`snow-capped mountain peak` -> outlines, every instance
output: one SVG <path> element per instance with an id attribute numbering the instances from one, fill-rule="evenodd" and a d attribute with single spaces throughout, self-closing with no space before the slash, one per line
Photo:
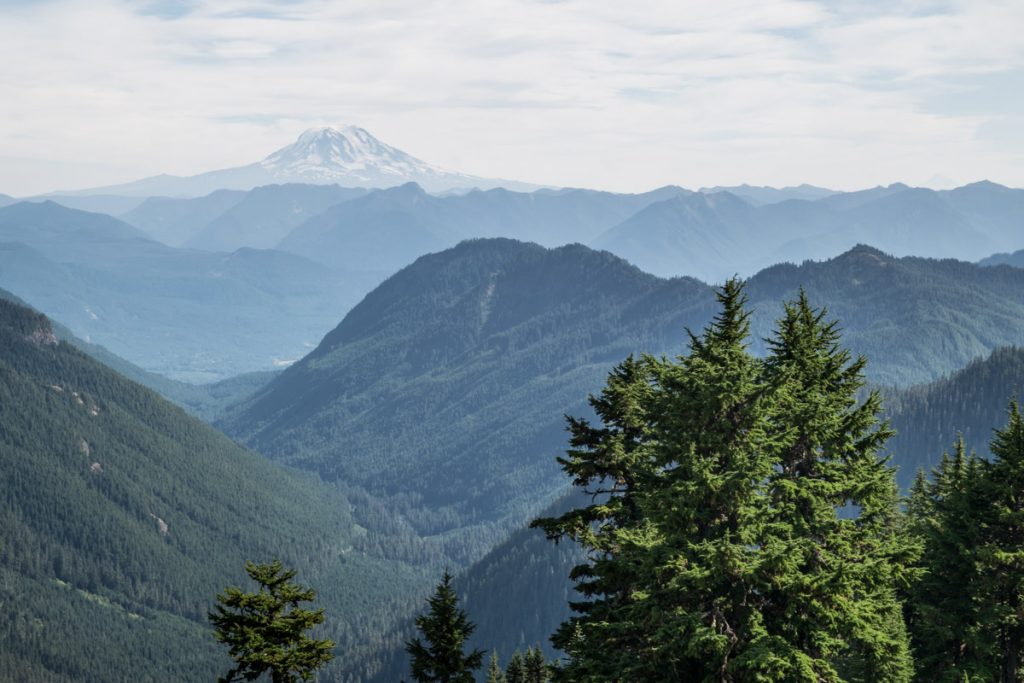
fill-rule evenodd
<path id="1" fill-rule="evenodd" d="M 345 126 L 313 128 L 302 133 L 296 142 L 272 153 L 259 164 L 278 179 L 290 182 L 338 182 L 387 186 L 424 176 L 438 178 L 460 176 L 427 163 L 380 141 L 363 128 L 346 124 Z"/>
<path id="2" fill-rule="evenodd" d="M 82 190 L 74 194 L 115 194 L 153 196 L 201 196 L 219 189 L 247 190 L 264 185 L 289 183 L 336 184 L 348 187 L 388 188 L 414 182 L 429 192 L 439 192 L 500 187 L 530 192 L 541 187 L 526 183 L 473 176 L 449 171 L 421 160 L 382 142 L 363 128 L 352 125 L 308 129 L 293 143 L 274 152 L 261 161 L 243 166 L 213 171 L 189 177 L 155 176 L 127 184 Z"/>

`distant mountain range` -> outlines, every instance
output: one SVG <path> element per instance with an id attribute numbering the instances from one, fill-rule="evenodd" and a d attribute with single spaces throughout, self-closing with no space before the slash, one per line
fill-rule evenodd
<path id="1" fill-rule="evenodd" d="M 189 381 L 217 380 L 246 371 L 272 369 L 304 355 L 361 296 L 383 278 L 384 274 L 338 271 L 293 254 L 267 250 L 241 249 L 229 254 L 170 247 L 150 239 L 145 233 L 109 216 L 78 211 L 52 203 L 22 203 L 0 208 L 0 285 L 69 327 L 76 335 L 100 345 L 146 369 Z"/>
<path id="2" fill-rule="evenodd" d="M 728 192 L 755 206 L 777 203 L 791 199 L 807 200 L 812 201 L 840 193 L 837 191 L 808 184 L 778 188 L 767 186 L 752 186 L 744 183 L 743 185 L 731 186 L 702 187 L 699 192 L 705 194 L 713 194 L 721 192 Z"/>
<path id="3" fill-rule="evenodd" d="M 437 196 L 412 183 L 382 190 L 314 188 L 308 185 L 268 186 L 243 194 L 224 190 L 196 199 L 151 198 L 121 218 L 169 245 L 228 251 L 243 247 L 272 248 L 293 252 L 329 266 L 393 272 L 422 254 L 446 249 L 467 238 L 508 237 L 552 247 L 577 242 L 618 254 L 646 271 L 664 277 L 687 275 L 715 283 L 733 274 L 748 275 L 776 263 L 826 259 L 861 243 L 871 244 L 890 254 L 973 260 L 1023 247 L 1024 192 L 984 182 L 948 191 L 936 191 L 897 184 L 858 192 L 836 193 L 818 188 L 735 188 L 731 190 L 694 192 L 671 186 L 640 194 L 620 194 L 582 190 L 519 192 L 501 189 Z"/>
<path id="4" fill-rule="evenodd" d="M 247 191 L 222 190 L 195 199 L 149 198 L 123 215 L 134 227 L 108 216 L 71 210 L 54 204 L 21 203 L 0 208 L 0 284 L 69 325 L 78 335 L 92 339 L 145 368 L 193 379 L 217 379 L 295 359 L 376 283 L 426 253 L 443 251 L 468 238 L 507 236 L 551 247 L 582 242 L 617 254 L 657 276 L 689 275 L 713 284 L 732 274 L 751 275 L 776 263 L 827 259 L 862 242 L 888 253 L 974 259 L 1017 248 L 1022 240 L 1018 216 L 1024 216 L 1024 192 L 985 182 L 941 192 L 896 185 L 854 193 L 832 194 L 814 201 L 795 199 L 755 206 L 728 191 L 702 195 L 672 186 L 637 195 L 577 190 L 522 192 L 499 189 L 439 197 L 409 183 L 383 190 L 302 184 L 270 185 Z M 237 344 L 215 333 L 224 320 L 234 320 L 246 330 L 244 344 Z M 918 370 L 908 369 L 903 377 L 923 379 Z M 198 306 L 195 291 L 209 297 L 206 305 Z"/>
<path id="5" fill-rule="evenodd" d="M 680 195 L 652 205 L 589 242 L 593 246 L 614 252 L 650 272 L 663 276 L 687 274 L 709 281 L 719 281 L 732 274 L 747 275 L 776 263 L 826 258 L 860 244 L 869 244 L 894 255 L 976 260 L 998 251 L 1010 251 L 1024 247 L 1024 192 L 985 181 L 948 191 L 936 191 L 897 184 L 859 192 L 832 194 L 814 201 L 795 199 L 755 207 L 731 193 Z"/>
<path id="6" fill-rule="evenodd" d="M 1006 265 L 1022 268 L 1024 268 L 1024 248 L 1011 253 L 1005 253 L 1005 252 L 994 254 L 978 261 L 979 265 L 987 266 Z"/>
<path id="7" fill-rule="evenodd" d="M 222 189 L 246 190 L 265 185 L 293 183 L 318 184 L 338 184 L 348 187 L 372 187 L 383 188 L 414 182 L 431 191 L 439 192 L 463 189 L 503 187 L 514 189 L 533 190 L 540 186 L 518 181 L 490 179 L 449 171 L 416 158 L 379 140 L 362 128 L 350 125 L 335 127 L 312 128 L 302 133 L 295 142 L 272 153 L 261 161 L 238 167 L 212 171 L 192 176 L 157 175 L 129 183 L 54 194 L 71 195 L 99 195 L 197 197 Z"/>

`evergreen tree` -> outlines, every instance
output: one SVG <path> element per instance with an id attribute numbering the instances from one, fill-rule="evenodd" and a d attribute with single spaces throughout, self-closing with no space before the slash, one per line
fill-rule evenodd
<path id="1" fill-rule="evenodd" d="M 486 683 L 505 683 L 505 678 L 500 666 L 498 658 L 497 651 L 493 651 L 489 660 L 488 673 Z"/>
<path id="2" fill-rule="evenodd" d="M 986 542 L 981 557 L 986 595 L 993 608 L 993 623 L 998 651 L 998 680 L 1002 683 L 1020 683 L 1024 678 L 1022 671 L 1024 652 L 1024 423 L 1017 402 L 1010 405 L 1008 423 L 1004 429 L 997 431 L 990 447 L 994 457 L 987 477 L 991 504 Z"/>
<path id="3" fill-rule="evenodd" d="M 784 305 L 784 315 L 769 341 L 765 383 L 775 389 L 772 449 L 776 449 L 766 488 L 770 503 L 758 530 L 760 554 L 755 582 L 758 594 L 769 594 L 760 611 L 764 629 L 751 649 L 753 673 L 760 669 L 808 680 L 855 678 L 877 681 L 907 681 L 912 675 L 910 649 L 897 588 L 906 583 L 904 568 L 913 555 L 900 514 L 893 470 L 878 453 L 893 431 L 877 417 L 881 410 L 881 396 L 874 390 L 858 403 L 866 360 L 841 348 L 837 321 L 828 321 L 826 310 L 812 308 L 803 290 L 796 301 Z M 763 657 L 770 650 L 776 657 Z"/>
<path id="4" fill-rule="evenodd" d="M 549 680 L 549 671 L 547 663 L 539 645 L 527 649 L 524 664 L 526 683 L 547 683 Z"/>
<path id="5" fill-rule="evenodd" d="M 840 681 L 907 681 L 912 670 L 898 591 L 906 545 L 891 467 L 877 454 L 891 430 L 878 422 L 878 394 L 858 404 L 864 364 L 841 349 L 836 324 L 809 306 L 805 296 L 787 306 L 765 360 L 753 357 L 747 349 L 749 324 L 741 282 L 731 279 L 719 293 L 720 312 L 700 336 L 690 333 L 690 353 L 676 360 L 629 359 L 613 372 L 601 397 L 591 400 L 603 426 L 570 419 L 573 448 L 561 462 L 576 484 L 596 495 L 594 504 L 553 519 L 536 520 L 551 539 L 570 537 L 590 551 L 590 560 L 573 572 L 586 599 L 552 639 L 569 657 L 556 676 L 564 681 Z"/>
<path id="6" fill-rule="evenodd" d="M 908 610 L 917 660 L 917 680 L 958 683 L 966 677 L 972 680 L 994 680 L 997 674 L 994 635 L 986 624 L 992 620 L 980 590 L 980 556 L 989 505 L 983 479 L 983 463 L 972 453 L 968 456 L 961 436 L 957 438 L 952 455 L 945 452 L 929 483 L 920 472 L 912 490 L 908 506 L 911 528 L 921 541 L 920 572 L 909 594 Z"/>
<path id="7" fill-rule="evenodd" d="M 214 637 L 229 646 L 231 655 L 238 664 L 221 681 L 225 683 L 239 679 L 253 680 L 268 672 L 273 683 L 286 683 L 310 680 L 318 669 L 333 658 L 334 641 L 310 638 L 305 632 L 324 622 L 323 609 L 309 610 L 298 607 L 299 603 L 315 600 L 315 591 L 291 582 L 297 572 L 284 569 L 281 561 L 259 564 L 246 562 L 246 573 L 260 586 L 257 592 L 246 592 L 236 587 L 230 587 L 216 597 L 219 603 L 208 615 L 215 628 Z"/>
<path id="8" fill-rule="evenodd" d="M 553 541 L 566 536 L 591 551 L 591 560 L 574 568 L 570 575 L 577 583 L 576 588 L 587 600 L 571 604 L 578 615 L 561 626 L 551 639 L 555 645 L 568 652 L 581 641 L 583 628 L 610 646 L 602 652 L 592 652 L 590 657 L 576 659 L 579 676 L 586 667 L 599 675 L 639 652 L 642 633 L 617 616 L 633 599 L 633 588 L 639 580 L 636 573 L 638 567 L 621 560 L 623 551 L 619 537 L 644 524 L 638 495 L 646 481 L 658 476 L 658 467 L 651 449 L 648 414 L 652 406 L 656 369 L 662 362 L 648 356 L 638 360 L 630 356 L 612 371 L 600 395 L 588 399 L 602 425 L 596 427 L 584 418 L 567 417 L 571 448 L 558 462 L 573 479 L 574 485 L 588 492 L 595 502 L 588 506 L 572 510 L 557 518 L 536 520 L 531 526 L 542 527 Z M 507 670 L 510 683 L 522 665 L 520 653 L 516 653 Z"/>
<path id="9" fill-rule="evenodd" d="M 473 672 L 481 666 L 484 652 L 477 649 L 466 655 L 463 651 L 466 641 L 475 629 L 475 625 L 469 621 L 464 611 L 458 607 L 458 597 L 451 585 L 452 575 L 446 571 L 435 592 L 428 600 L 429 610 L 427 614 L 417 617 L 415 623 L 427 644 L 416 637 L 405 645 L 411 659 L 411 676 L 419 683 L 471 683 L 475 680 Z"/>
<path id="10" fill-rule="evenodd" d="M 525 665 L 522 654 L 517 650 L 510 659 L 505 671 L 505 679 L 506 683 L 526 683 L 526 672 Z"/>

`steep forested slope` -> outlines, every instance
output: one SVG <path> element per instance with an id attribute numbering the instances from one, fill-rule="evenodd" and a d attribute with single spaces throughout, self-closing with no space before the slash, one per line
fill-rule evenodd
<path id="1" fill-rule="evenodd" d="M 707 286 L 692 280 L 660 281 L 615 257 L 578 246 L 551 250 L 506 240 L 467 242 L 455 250 L 422 258 L 375 290 L 312 352 L 222 423 L 229 432 L 285 463 L 317 471 L 327 479 L 359 483 L 408 512 L 422 534 L 439 534 L 459 530 L 478 539 L 451 537 L 452 546 L 470 552 L 487 547 L 487 525 L 509 519 L 522 520 L 555 494 L 553 456 L 563 441 L 562 413 L 583 410 L 587 393 L 601 381 L 609 365 L 634 350 L 669 348 L 687 324 L 705 320 L 712 302 Z"/>
<path id="2" fill-rule="evenodd" d="M 253 394 L 277 375 L 280 371 L 270 371 L 246 373 L 208 384 L 192 384 L 171 379 L 159 374 L 150 372 L 114 354 L 101 345 L 86 342 L 73 334 L 67 327 L 51 320 L 51 327 L 56 338 L 74 346 L 95 360 L 130 380 L 149 388 L 194 415 L 208 422 L 220 417 L 224 410 Z M 30 308 L 26 302 L 8 291 L 0 289 L 0 299 Z"/>
<path id="3" fill-rule="evenodd" d="M 869 357 L 868 378 L 875 383 L 901 386 L 930 381 L 956 370 L 999 347 L 1024 343 L 1024 271 L 1010 267 L 988 268 L 953 259 L 895 258 L 871 247 L 860 246 L 828 261 L 785 264 L 765 269 L 749 279 L 749 289 L 753 301 L 767 303 L 755 312 L 755 330 L 766 332 L 777 313 L 777 302 L 794 296 L 800 287 L 805 288 L 814 304 L 827 306 L 832 316 L 840 320 L 846 346 Z"/>
<path id="4" fill-rule="evenodd" d="M 922 468 L 927 472 L 938 463 L 943 453 L 950 450 L 958 433 L 962 433 L 966 447 L 985 457 L 989 456 L 989 445 L 994 429 L 1005 426 L 1007 406 L 1011 400 L 1024 398 L 1024 347 L 1008 347 L 998 349 L 985 358 L 973 361 L 963 369 L 935 382 L 901 390 L 885 391 L 887 410 L 898 433 L 889 443 L 889 450 L 900 467 L 899 478 L 904 487 L 909 485 L 917 469 Z"/>
<path id="5" fill-rule="evenodd" d="M 378 550 L 383 519 L 379 506 L 357 492 L 348 497 L 306 475 L 288 472 L 245 450 L 141 386 L 128 381 L 57 338 L 43 315 L 0 299 L 0 605 L 0 671 L 4 680 L 92 681 L 211 681 L 229 660 L 211 639 L 204 615 L 218 589 L 241 580 L 244 560 L 280 557 L 317 588 L 330 617 L 326 628 L 344 649 L 369 647 L 388 621 L 389 610 L 401 613 L 410 593 L 423 585 L 430 558 L 402 546 L 402 533 L 388 532 L 395 541 L 386 552 Z"/>
<path id="6" fill-rule="evenodd" d="M 691 279 L 660 280 L 609 254 L 575 246 L 551 250 L 507 240 L 479 240 L 420 259 L 369 294 L 315 350 L 230 414 L 221 425 L 231 434 L 276 459 L 335 480 L 363 485 L 407 514 L 421 534 L 439 535 L 467 560 L 486 549 L 491 527 L 519 524 L 556 494 L 561 484 L 552 457 L 564 448 L 563 413 L 585 414 L 587 393 L 599 389 L 608 370 L 630 353 L 676 353 L 683 348 L 684 328 L 701 329 L 714 309 L 712 289 Z M 868 377 L 881 385 L 909 384 L 938 377 L 997 347 L 1024 342 L 1024 270 L 983 268 L 963 262 L 893 257 L 862 246 L 827 262 L 777 266 L 749 280 L 756 348 L 781 312 L 780 301 L 795 297 L 802 285 L 816 305 L 826 305 L 842 322 L 845 345 L 869 357 Z"/>

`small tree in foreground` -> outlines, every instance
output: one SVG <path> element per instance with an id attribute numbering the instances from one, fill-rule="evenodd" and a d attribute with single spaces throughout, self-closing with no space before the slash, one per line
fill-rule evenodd
<path id="1" fill-rule="evenodd" d="M 475 625 L 469 621 L 464 611 L 458 607 L 458 597 L 451 585 L 452 575 L 446 571 L 433 596 L 428 599 L 429 612 L 415 619 L 415 624 L 427 642 L 415 638 L 406 644 L 406 650 L 411 657 L 411 676 L 417 683 L 473 683 L 475 679 L 473 672 L 481 666 L 484 653 L 481 649 L 464 655 L 463 649 L 466 641 L 475 629 Z"/>
<path id="2" fill-rule="evenodd" d="M 247 562 L 244 570 L 259 586 L 258 592 L 245 592 L 239 587 L 229 587 L 217 597 L 218 603 L 208 616 L 215 629 L 214 638 L 228 645 L 237 665 L 218 682 L 226 683 L 240 679 L 252 681 L 269 672 L 273 683 L 287 683 L 311 680 L 315 671 L 333 658 L 334 641 L 311 639 L 305 632 L 324 622 L 323 609 L 309 610 L 298 607 L 299 603 L 313 601 L 316 592 L 291 582 L 297 572 L 284 569 L 280 561 L 258 564 Z"/>

